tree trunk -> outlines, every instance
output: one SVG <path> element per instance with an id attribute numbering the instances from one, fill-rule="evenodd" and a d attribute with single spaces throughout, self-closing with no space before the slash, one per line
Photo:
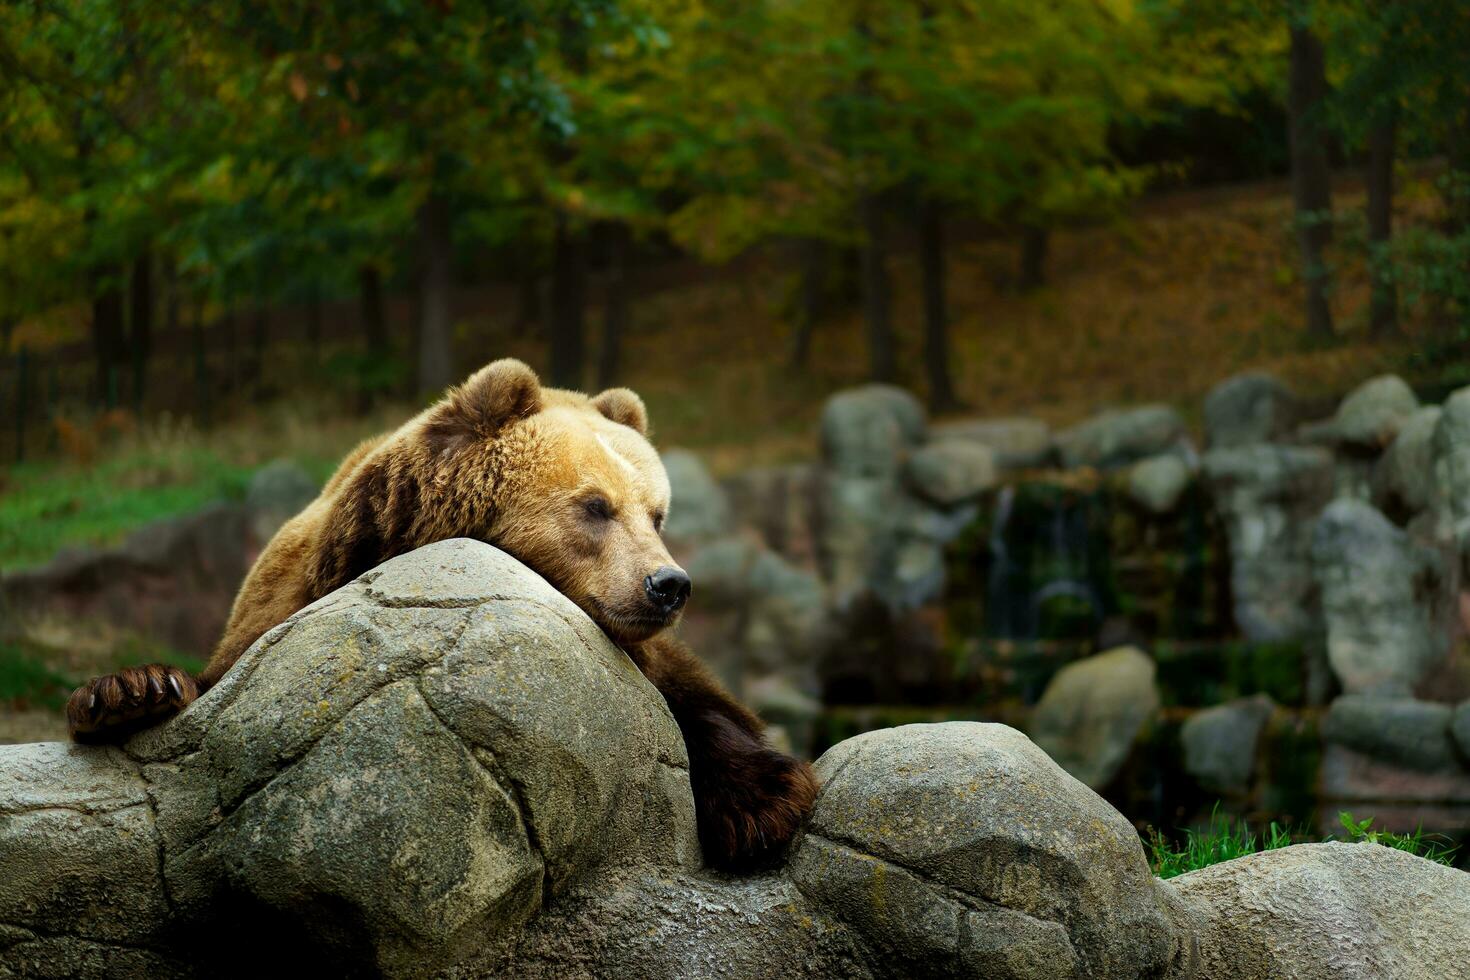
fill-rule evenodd
<path id="1" fill-rule="evenodd" d="M 121 289 L 122 271 L 103 262 L 86 270 L 88 294 L 92 299 L 91 331 L 96 369 L 95 400 L 109 410 L 116 407 L 118 382 L 117 371 L 125 346 L 124 300 Z M 92 152 L 92 143 L 83 122 L 78 119 L 77 159 L 84 175 Z M 83 212 L 83 227 L 89 238 L 97 220 L 96 208 L 88 205 Z M 82 188 L 91 188 L 91 179 L 83 176 Z"/>
<path id="2" fill-rule="evenodd" d="M 192 329 L 195 382 L 197 407 L 203 428 L 208 429 L 212 422 L 212 398 L 213 390 L 208 363 L 205 329 L 206 304 L 204 298 L 201 294 L 195 302 Z"/>
<path id="3" fill-rule="evenodd" d="M 1373 276 L 1370 322 L 1370 333 L 1376 340 L 1399 334 L 1397 291 L 1388 254 L 1392 231 L 1393 175 L 1397 122 L 1397 107 L 1391 105 L 1382 111 L 1368 136 L 1367 215 L 1370 266 Z"/>
<path id="4" fill-rule="evenodd" d="M 129 344 L 132 362 L 132 392 L 134 413 L 141 415 L 146 391 L 147 371 L 152 349 L 154 305 L 151 253 L 145 249 L 134 261 L 130 285 Z"/>
<path id="5" fill-rule="evenodd" d="M 938 412 L 950 410 L 958 406 L 951 375 L 946 292 L 946 267 L 943 220 L 939 202 L 926 198 L 919 203 L 918 226 L 919 250 L 925 323 L 924 355 L 931 410 Z"/>
<path id="6" fill-rule="evenodd" d="M 180 286 L 175 261 L 172 257 L 165 256 L 160 272 L 162 285 L 164 292 L 164 333 L 177 350 L 182 352 L 183 344 Z M 175 374 L 169 380 L 175 385 L 182 383 L 182 353 L 180 353 L 175 369 Z M 176 388 L 172 393 L 176 399 L 183 393 Z"/>
<path id="7" fill-rule="evenodd" d="M 604 326 L 598 366 L 598 386 L 603 389 L 616 385 L 620 367 L 621 343 L 628 323 L 629 311 L 629 295 L 627 285 L 627 271 L 631 242 L 628 227 L 618 221 L 608 226 L 606 231 L 607 263 L 605 294 Z"/>
<path id="8" fill-rule="evenodd" d="M 323 328 L 323 303 L 319 283 L 314 281 L 309 285 L 306 306 L 306 330 L 309 352 L 312 363 L 320 362 Z"/>
<path id="9" fill-rule="evenodd" d="M 1020 289 L 1027 292 L 1039 289 L 1045 282 L 1046 263 L 1049 251 L 1050 231 L 1046 228 L 1027 224 L 1022 230 L 1022 241 L 1019 278 Z"/>
<path id="10" fill-rule="evenodd" d="M 389 345 L 383 302 L 381 274 L 376 265 L 365 263 L 359 267 L 359 289 L 360 311 L 368 354 L 385 355 Z"/>
<path id="11" fill-rule="evenodd" d="M 517 311 L 513 329 L 518 335 L 527 336 L 533 335 L 538 329 L 542 320 L 544 281 L 538 270 L 524 272 L 517 280 Z"/>
<path id="12" fill-rule="evenodd" d="M 1292 190 L 1296 215 L 1295 221 L 1306 289 L 1307 333 L 1317 339 L 1329 339 L 1335 334 L 1327 298 L 1329 278 L 1324 252 L 1332 237 L 1330 186 L 1326 134 L 1322 118 L 1323 105 L 1327 92 L 1323 46 L 1310 27 L 1293 22 L 1290 32 L 1290 57 L 1288 111 Z"/>
<path id="13" fill-rule="evenodd" d="M 261 396 L 258 387 L 263 375 L 264 359 L 269 340 L 269 312 L 264 296 L 258 294 L 251 317 L 250 342 L 246 379 L 249 384 L 257 386 L 256 397 Z"/>
<path id="14" fill-rule="evenodd" d="M 93 269 L 91 274 L 93 299 L 91 328 L 96 366 L 96 392 L 98 402 L 108 409 L 116 408 L 118 400 L 118 372 L 125 347 L 124 300 L 116 270 L 104 266 Z"/>
<path id="15" fill-rule="evenodd" d="M 895 343 L 891 321 L 890 288 L 887 269 L 882 206 L 876 195 L 867 195 L 860 204 L 860 218 L 865 237 L 861 253 L 861 270 L 863 306 L 870 365 L 870 376 L 873 381 L 892 383 L 897 378 Z"/>
<path id="16" fill-rule="evenodd" d="M 240 385 L 240 364 L 237 323 L 237 315 L 233 306 L 226 305 L 218 323 L 224 335 L 226 373 L 224 379 L 225 388 L 229 391 L 236 391 Z"/>
<path id="17" fill-rule="evenodd" d="M 181 327 L 181 285 L 174 260 L 170 258 L 165 260 L 162 273 L 165 292 L 165 318 L 164 329 L 166 334 L 175 339 Z"/>
<path id="18" fill-rule="evenodd" d="M 796 370 L 804 370 L 809 361 L 811 346 L 816 326 L 822 315 L 826 247 L 819 238 L 806 238 L 798 244 L 800 271 L 800 285 L 790 352 L 790 366 Z"/>
<path id="19" fill-rule="evenodd" d="M 581 388 L 585 344 L 584 325 L 587 285 L 587 246 L 585 230 L 573 226 L 567 216 L 558 214 L 553 249 L 549 337 L 551 382 L 553 386 L 574 389 Z"/>
<path id="20" fill-rule="evenodd" d="M 453 381 L 452 353 L 452 239 L 451 216 L 448 201 L 438 194 L 432 194 L 419 209 L 417 217 L 420 255 L 419 326 L 419 345 L 417 391 L 422 398 L 436 395 Z"/>

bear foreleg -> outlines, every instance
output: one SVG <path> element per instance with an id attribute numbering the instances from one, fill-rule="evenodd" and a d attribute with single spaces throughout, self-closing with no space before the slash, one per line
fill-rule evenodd
<path id="1" fill-rule="evenodd" d="M 707 864 L 726 871 L 749 871 L 777 862 L 812 808 L 819 787 L 809 764 L 776 751 L 764 741 L 761 721 L 723 688 L 706 667 L 675 639 L 655 638 L 628 651 L 643 672 L 663 695 L 680 729 L 688 751 L 699 838 Z"/>

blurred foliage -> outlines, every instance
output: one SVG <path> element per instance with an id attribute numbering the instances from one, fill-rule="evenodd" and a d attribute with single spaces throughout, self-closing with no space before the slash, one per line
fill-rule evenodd
<path id="1" fill-rule="evenodd" d="M 322 378 L 336 391 L 360 401 L 369 402 L 403 389 L 407 380 L 408 367 L 404 360 L 391 355 L 371 352 L 341 351 L 329 358 L 323 366 Z"/>
<path id="2" fill-rule="evenodd" d="M 1325 36 L 1333 91 L 1327 110 L 1333 129 L 1348 147 L 1362 147 L 1372 127 L 1392 119 L 1399 143 L 1418 153 L 1446 151 L 1448 167 L 1439 183 L 1446 219 L 1437 226 L 1420 226 L 1398 233 L 1392 242 L 1369 255 L 1386 280 L 1403 286 L 1404 300 L 1418 308 L 1436 332 L 1430 343 L 1433 357 L 1457 348 L 1470 338 L 1470 172 L 1470 77 L 1465 56 L 1470 49 L 1470 6 L 1455 0 L 1405 0 L 1401 2 L 1365 4 L 1343 0 L 1319 0 L 1306 8 Z"/>
<path id="3" fill-rule="evenodd" d="M 96 673 L 113 671 L 125 667 L 164 661 L 195 673 L 203 669 L 204 661 L 186 653 L 153 645 L 132 637 L 110 648 L 103 658 L 83 664 L 70 664 L 68 658 L 32 640 L 0 637 L 0 707 L 26 709 L 35 707 L 59 712 L 73 690 Z"/>
<path id="4" fill-rule="evenodd" d="M 704 257 L 723 258 L 774 234 L 853 240 L 855 201 L 877 194 L 926 195 L 980 219 L 1038 227 L 1109 213 L 1157 168 L 1119 163 L 1113 135 L 1183 106 L 1228 104 L 1234 78 L 1281 44 L 1273 33 L 1197 18 L 1186 0 L 1064 0 L 1051 4 L 941 0 L 915 5 L 849 0 L 670 3 L 666 0 L 499 0 L 495 3 L 220 2 L 203 7 L 170 0 L 18 0 L 0 14 L 0 323 L 41 322 L 56 308 L 118 288 L 127 262 L 148 251 L 163 256 L 182 293 L 211 309 L 347 290 L 363 263 L 391 271 L 404 262 L 416 210 L 432 194 L 452 201 L 460 247 L 546 242 L 556 216 L 584 225 L 613 219 L 674 240 Z"/>
<path id="5" fill-rule="evenodd" d="M 0 495 L 0 569 L 40 563 L 51 557 L 59 546 L 116 542 L 128 531 L 151 521 L 199 509 L 219 499 L 242 499 L 252 468 L 232 462 L 209 450 L 189 449 L 184 451 L 140 452 L 111 458 L 92 466 L 61 468 L 43 464 L 21 464 L 8 470 L 6 492 Z"/>
<path id="6" fill-rule="evenodd" d="M 400 294 L 417 267 L 416 214 L 433 195 L 449 202 L 459 271 L 535 284 L 546 271 L 556 228 L 625 224 L 644 242 L 672 243 L 706 260 L 724 260 L 773 237 L 860 245 L 859 202 L 880 197 L 893 213 L 922 199 L 988 233 L 1087 227 L 1111 221 L 1149 181 L 1182 181 L 1202 172 L 1191 159 L 1234 139 L 1246 173 L 1280 166 L 1288 25 L 1309 24 L 1325 41 L 1334 95 L 1322 109 L 1344 159 L 1361 157 L 1364 134 L 1385 106 L 1401 114 L 1401 157 L 1447 152 L 1442 223 L 1418 222 L 1371 258 L 1390 272 L 1420 320 L 1441 326 L 1442 346 L 1462 340 L 1467 315 L 1464 174 L 1470 166 L 1470 7 L 1448 0 L 1413 0 L 1373 5 L 1337 0 L 931 0 L 914 6 L 871 0 L 697 0 L 505 0 L 474 2 L 223 1 L 205 6 L 172 0 L 19 0 L 0 6 L 0 349 L 43 348 L 97 329 L 98 298 L 117 295 L 136 259 L 154 257 L 170 322 L 228 334 L 231 355 L 254 310 L 351 296 L 369 267 Z M 1027 332 L 1041 327 L 1049 374 L 1073 373 L 1084 356 L 1087 386 L 1135 368 L 1136 355 L 1110 362 L 1107 353 L 1142 327 L 1101 321 L 1146 288 L 1135 278 L 1106 304 L 1077 296 L 1027 317 Z M 1245 294 L 1301 285 L 1294 255 L 1254 269 L 1235 240 L 1192 244 L 1236 283 L 1203 330 L 1187 319 L 1171 326 L 1162 344 L 1208 345 L 1215 321 L 1261 315 L 1296 320 Z M 404 336 L 374 340 L 372 354 L 333 354 L 314 378 L 362 405 L 407 385 Z M 1015 355 L 1016 339 L 964 306 L 970 270 L 951 275 L 956 365 Z M 1123 245 L 1161 268 L 1174 258 L 1142 228 L 1128 227 Z M 1007 369 L 984 394 L 1003 401 L 1009 385 L 1037 386 L 1035 373 Z M 1364 240 L 1328 256 L 1340 296 L 1343 266 L 1369 253 Z M 285 389 L 232 377 L 228 393 L 238 402 Z M 475 354 L 515 345 L 476 326 Z M 1100 322 L 1080 343 L 1060 324 L 1075 317 Z M 982 351 L 966 352 L 965 324 L 987 328 Z M 1142 271 L 1154 296 L 1176 285 Z M 198 370 L 195 387 L 211 393 L 211 368 Z M 1206 137 L 1212 121 L 1228 121 L 1227 135 Z M 1205 272 L 1182 270 L 1205 290 Z M 982 298 L 998 314 L 1003 297 Z"/>
<path id="7" fill-rule="evenodd" d="M 568 93 L 554 76 L 561 39 L 579 24 L 590 41 L 633 34 L 632 23 L 606 0 L 498 0 L 493 4 L 225 2 L 207 5 L 131 0 L 23 0 L 0 9 L 0 246 L 0 321 L 13 320 L 118 284 L 115 269 L 148 246 L 166 253 L 191 292 L 213 301 L 278 298 L 300 292 L 303 283 L 346 283 L 362 261 L 391 265 L 416 207 L 431 191 L 453 197 L 498 218 L 472 226 L 482 238 L 508 237 L 525 216 L 513 206 L 546 188 L 536 152 L 575 133 Z"/>
<path id="8" fill-rule="evenodd" d="M 21 642 L 0 639 L 0 705 L 22 707 L 40 707 L 59 711 L 79 681 L 63 676 L 54 669 L 51 658 Z"/>

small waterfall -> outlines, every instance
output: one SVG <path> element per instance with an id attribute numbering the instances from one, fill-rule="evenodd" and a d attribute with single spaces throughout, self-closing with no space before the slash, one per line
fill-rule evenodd
<path id="1" fill-rule="evenodd" d="M 990 564 L 986 588 L 985 633 L 998 639 L 1035 640 L 1046 630 L 1045 615 L 1047 604 L 1059 599 L 1071 599 L 1084 606 L 1093 628 L 1104 619 L 1105 604 L 1093 577 L 1088 503 L 1059 488 L 1035 485 L 1028 488 L 1006 485 L 997 496 L 988 542 Z"/>
<path id="2" fill-rule="evenodd" d="M 1021 570 L 1012 557 L 1007 536 L 1015 506 L 1016 491 L 1014 485 L 1005 485 L 999 492 L 988 542 L 990 560 L 985 601 L 985 628 L 989 635 L 1005 638 L 1018 638 L 1025 629 L 1021 621 L 1026 607 L 1015 586 Z"/>
<path id="3" fill-rule="evenodd" d="M 1037 591 L 1032 598 L 1030 613 L 1032 625 L 1031 637 L 1034 638 L 1040 634 L 1040 621 L 1043 608 L 1050 601 L 1060 598 L 1073 598 L 1088 604 L 1093 625 L 1098 626 L 1104 618 L 1103 606 L 1096 589 L 1089 583 L 1085 581 L 1063 579 L 1050 582 Z"/>
<path id="4" fill-rule="evenodd" d="M 1104 614 L 1102 601 L 1094 585 L 1089 552 L 1090 548 L 1087 507 L 1085 503 L 1064 498 L 1051 506 L 1048 523 L 1049 553 L 1044 555 L 1045 571 L 1039 587 L 1031 597 L 1030 610 L 1031 624 L 1030 635 L 1033 639 L 1041 634 L 1043 609 L 1052 599 L 1069 598 L 1079 600 L 1087 605 L 1094 627 L 1102 622 Z"/>

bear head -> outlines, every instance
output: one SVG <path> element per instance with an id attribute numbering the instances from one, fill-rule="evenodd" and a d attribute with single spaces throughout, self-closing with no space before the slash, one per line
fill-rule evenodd
<path id="1" fill-rule="evenodd" d="M 673 624 L 690 593 L 690 578 L 672 559 L 660 535 L 670 503 L 670 485 L 660 458 L 648 440 L 648 415 L 640 397 L 626 388 L 612 388 L 595 396 L 543 387 L 533 370 L 519 360 L 503 359 L 481 369 L 424 414 L 417 439 L 428 453 L 439 526 L 429 537 L 472 536 L 494 544 L 537 572 L 587 613 L 617 643 L 639 643 Z"/>

